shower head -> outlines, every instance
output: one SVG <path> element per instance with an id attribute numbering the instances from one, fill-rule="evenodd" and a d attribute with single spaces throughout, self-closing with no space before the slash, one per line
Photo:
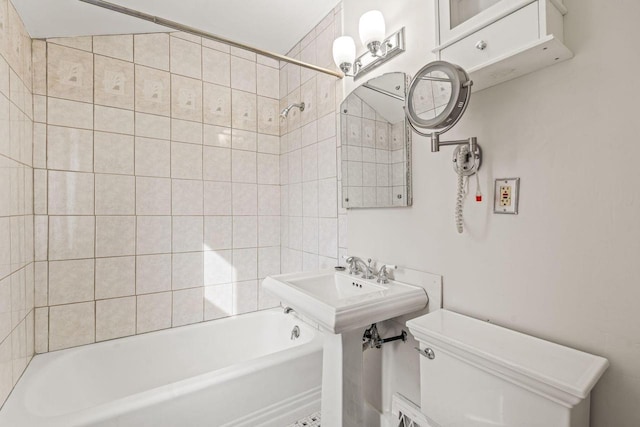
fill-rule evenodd
<path id="1" fill-rule="evenodd" d="M 301 103 L 295 103 L 291 104 L 286 107 L 281 111 L 280 116 L 281 120 L 285 120 L 288 116 L 289 113 L 291 109 L 295 107 L 300 109 L 301 113 L 305 108 L 305 103 L 303 102 Z"/>

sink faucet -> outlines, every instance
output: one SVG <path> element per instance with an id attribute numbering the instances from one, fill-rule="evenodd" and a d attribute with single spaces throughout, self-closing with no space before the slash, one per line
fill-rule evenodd
<path id="1" fill-rule="evenodd" d="M 364 279 L 373 279 L 375 276 L 374 272 L 370 265 L 372 260 L 368 258 L 368 266 L 360 257 L 350 256 L 345 258 L 346 262 L 349 266 L 349 274 L 356 274 L 361 272 Z"/>
<path id="2" fill-rule="evenodd" d="M 393 270 L 397 269 L 397 265 L 390 265 L 384 264 L 379 270 L 377 274 L 377 281 L 378 283 L 387 284 L 389 281 L 389 275 L 388 277 L 389 270 Z"/>

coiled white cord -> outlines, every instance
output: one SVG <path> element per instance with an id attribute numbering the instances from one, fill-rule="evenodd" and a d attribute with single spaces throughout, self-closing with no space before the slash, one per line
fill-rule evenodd
<path id="1" fill-rule="evenodd" d="M 463 172 L 463 166 L 465 162 L 467 154 L 467 150 L 461 148 L 458 152 L 456 160 L 458 181 L 455 213 L 455 217 L 456 227 L 459 234 L 463 233 L 463 206 L 465 195 L 466 195 L 464 177 Z"/>

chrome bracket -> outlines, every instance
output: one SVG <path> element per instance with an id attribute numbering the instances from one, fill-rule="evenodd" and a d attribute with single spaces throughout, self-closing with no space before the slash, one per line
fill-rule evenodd
<path id="1" fill-rule="evenodd" d="M 405 29 L 404 27 L 383 40 L 380 46 L 376 46 L 368 47 L 367 51 L 360 56 L 354 61 L 353 72 L 352 77 L 356 80 L 365 74 L 386 62 L 401 53 L 405 51 Z M 372 49 L 376 53 L 371 53 Z"/>

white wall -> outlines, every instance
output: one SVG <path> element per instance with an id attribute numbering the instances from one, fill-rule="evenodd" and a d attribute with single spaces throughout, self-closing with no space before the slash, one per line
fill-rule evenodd
<path id="1" fill-rule="evenodd" d="M 565 19 L 565 40 L 576 56 L 572 60 L 474 94 L 466 116 L 447 138 L 477 136 L 485 155 L 481 176 L 486 202 L 466 201 L 466 234 L 458 235 L 454 227 L 455 177 L 450 165 L 451 149 L 431 154 L 427 140 L 415 136 L 413 152 L 414 207 L 405 209 L 351 210 L 348 215 L 349 252 L 444 275 L 444 307 L 606 357 L 612 365 L 593 393 L 592 426 L 640 426 L 640 312 L 637 308 L 640 291 L 638 284 L 640 244 L 640 175 L 633 161 L 640 153 L 637 136 L 640 130 L 635 99 L 640 95 L 640 82 L 634 75 L 640 64 L 638 47 L 640 3 L 628 0 L 617 2 L 615 7 L 598 0 L 564 0 L 569 12 Z M 357 38 L 357 20 L 364 11 L 378 7 L 385 15 L 389 32 L 406 25 L 408 51 L 370 75 L 399 70 L 413 73 L 435 57 L 430 51 L 434 44 L 433 0 L 382 1 L 378 0 L 344 0 L 344 32 Z M 521 176 L 520 216 L 493 215 L 490 203 L 494 177 Z M 345 79 L 346 95 L 354 87 L 351 79 Z"/>

